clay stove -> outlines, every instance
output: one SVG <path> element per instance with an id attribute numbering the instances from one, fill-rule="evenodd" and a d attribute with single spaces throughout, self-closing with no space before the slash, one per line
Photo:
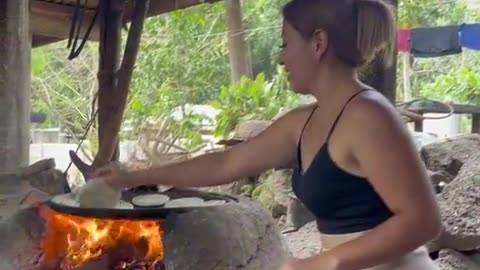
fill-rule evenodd
<path id="1" fill-rule="evenodd" d="M 55 203 L 55 197 L 49 201 L 19 209 L 12 215 L 4 218 L 0 224 L 0 270 L 115 270 L 119 269 L 152 270 L 160 269 L 171 270 L 277 270 L 286 255 L 278 232 L 269 211 L 252 201 L 241 197 L 235 197 L 192 190 L 172 190 L 167 192 L 171 198 L 192 197 L 202 198 L 206 202 L 214 200 L 225 200 L 225 204 L 198 204 L 185 207 L 136 207 L 132 209 L 87 209 Z M 129 202 L 133 195 L 138 195 L 138 191 L 133 194 L 124 196 L 124 201 Z"/>
<path id="2" fill-rule="evenodd" d="M 196 208 L 227 204 L 235 200 L 232 198 L 217 194 L 202 193 L 191 191 L 178 191 L 172 190 L 164 193 L 151 192 L 140 194 L 124 194 L 122 204 L 119 208 L 111 209 L 94 209 L 80 208 L 74 204 L 73 194 L 60 195 L 47 202 L 40 210 L 41 215 L 46 222 L 46 232 L 42 244 L 44 268 L 50 270 L 85 270 L 89 269 L 104 270 L 165 270 L 164 253 L 164 238 L 166 218 L 169 214 L 190 211 Z M 133 197 L 146 194 L 159 194 L 166 195 L 172 200 L 188 197 L 193 197 L 205 202 L 193 205 L 169 207 L 164 206 L 152 207 L 139 207 L 132 204 Z M 217 204 L 212 204 L 207 202 L 224 202 Z M 63 200 L 68 197 L 72 200 Z"/>

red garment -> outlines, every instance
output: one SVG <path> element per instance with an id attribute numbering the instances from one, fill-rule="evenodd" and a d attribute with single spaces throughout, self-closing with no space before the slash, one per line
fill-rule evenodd
<path id="1" fill-rule="evenodd" d="M 402 29 L 398 30 L 398 51 L 401 52 L 409 52 L 411 48 L 412 30 L 410 29 Z"/>

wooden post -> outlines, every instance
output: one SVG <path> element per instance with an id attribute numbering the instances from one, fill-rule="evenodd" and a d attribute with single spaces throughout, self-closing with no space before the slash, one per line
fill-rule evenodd
<path id="1" fill-rule="evenodd" d="M 402 59 L 403 73 L 404 95 L 403 94 L 404 100 L 405 101 L 409 101 L 412 99 L 411 82 L 411 72 L 410 57 L 410 53 L 405 52 L 401 55 Z"/>
<path id="2" fill-rule="evenodd" d="M 414 131 L 419 132 L 423 132 L 423 119 L 419 119 L 419 120 L 414 121 Z M 423 112 L 417 112 L 418 115 L 423 115 Z"/>
<path id="3" fill-rule="evenodd" d="M 100 3 L 100 16 L 101 20 L 100 27 L 101 31 L 99 49 L 99 58 L 100 56 L 98 77 L 99 85 L 98 110 L 99 110 L 98 119 L 98 131 L 99 149 L 102 149 L 104 142 L 104 138 L 107 134 L 108 130 L 106 130 L 105 125 L 112 117 L 109 108 L 111 107 L 112 95 L 114 95 L 118 80 L 117 73 L 119 68 L 121 53 L 121 38 L 122 18 L 123 2 L 116 0 L 105 0 Z M 96 159 L 97 163 L 101 160 L 109 161 L 118 157 L 104 151 L 99 151 Z M 94 163 L 94 167 L 106 165 L 102 162 L 98 164 Z M 116 148 L 118 154 L 118 142 Z"/>
<path id="4" fill-rule="evenodd" d="M 31 41 L 29 11 L 30 1 L 26 0 L 2 0 L 0 3 L 0 173 L 10 173 L 16 171 L 19 167 L 27 165 L 29 161 L 30 123 L 30 105 Z"/>
<path id="5" fill-rule="evenodd" d="M 121 41 L 121 19 L 124 1 L 120 0 L 106 0 L 101 2 L 101 21 L 100 52 L 99 89 L 99 148 L 92 165 L 85 164 L 74 152 L 70 152 L 70 156 L 73 162 L 82 173 L 85 179 L 89 179 L 92 173 L 95 169 L 108 165 L 112 159 L 119 153 L 118 148 L 118 136 L 120 129 L 124 111 L 126 106 L 131 80 L 137 55 L 139 50 L 141 37 L 150 0 L 136 0 L 133 17 L 129 32 L 123 57 L 120 67 L 119 68 Z"/>
<path id="6" fill-rule="evenodd" d="M 108 98 L 105 103 L 99 104 L 106 115 L 105 118 L 99 118 L 100 124 L 103 130 L 101 136 L 99 150 L 93 164 L 95 168 L 107 165 L 111 160 L 116 148 L 118 140 L 118 135 L 127 101 L 134 66 L 139 49 L 143 27 L 150 0 L 137 0 L 135 3 L 135 9 L 126 45 L 125 51 L 121 65 L 116 74 L 112 74 L 113 82 L 108 81 L 108 88 L 113 83 L 114 87 L 110 88 L 111 92 L 106 93 L 104 98 Z M 111 62 L 107 68 L 117 70 L 117 63 Z M 114 25 L 114 31 L 119 31 L 118 25 Z M 120 3 L 122 1 L 112 0 L 111 1 Z M 120 39 L 118 42 L 118 46 L 120 46 Z M 119 52 L 112 52 L 116 55 Z M 112 48 L 105 48 L 109 50 Z M 115 42 L 113 39 L 111 42 Z M 114 55 L 109 57 L 115 57 Z"/>
<path id="7" fill-rule="evenodd" d="M 253 74 L 248 45 L 245 37 L 244 28 L 242 22 L 242 14 L 240 0 L 225 0 L 226 10 L 228 33 L 228 41 L 231 70 L 231 78 L 233 83 L 239 80 L 244 76 L 251 78 Z"/>
<path id="8" fill-rule="evenodd" d="M 475 113 L 473 114 L 472 115 L 472 124 L 471 133 L 480 134 L 480 115 Z"/>

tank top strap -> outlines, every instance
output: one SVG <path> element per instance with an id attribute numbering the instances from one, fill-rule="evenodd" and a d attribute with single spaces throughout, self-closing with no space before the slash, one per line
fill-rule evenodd
<path id="1" fill-rule="evenodd" d="M 311 119 L 314 113 L 318 107 L 318 105 L 315 105 L 311 112 L 310 113 L 304 124 L 300 134 L 298 145 L 299 146 L 300 146 L 302 137 L 307 125 Z"/>
<path id="2" fill-rule="evenodd" d="M 370 90 L 372 90 L 373 89 L 366 88 L 364 89 L 362 89 L 353 95 L 346 101 L 337 117 L 336 118 L 327 136 L 326 140 L 327 144 L 332 134 L 335 129 L 338 122 L 346 108 L 349 103 L 356 97 L 363 92 Z"/>

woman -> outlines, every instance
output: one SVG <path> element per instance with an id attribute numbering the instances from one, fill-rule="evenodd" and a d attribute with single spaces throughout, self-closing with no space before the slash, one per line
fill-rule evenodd
<path id="1" fill-rule="evenodd" d="M 283 264 L 282 270 L 355 270 L 363 269 L 414 270 L 438 269 L 428 256 L 424 244 L 437 236 L 441 227 L 438 208 L 424 168 L 410 137 L 394 107 L 380 94 L 358 80 L 356 71 L 380 53 L 391 57 L 394 45 L 396 28 L 393 14 L 390 8 L 379 0 L 293 0 L 284 7 L 283 45 L 281 57 L 293 89 L 300 94 L 312 94 L 318 101 L 313 105 L 295 109 L 278 120 L 257 137 L 224 152 L 205 155 L 185 162 L 123 174 L 116 172 L 98 172 L 106 183 L 118 189 L 149 184 L 161 184 L 182 187 L 212 186 L 226 183 L 244 176 L 254 175 L 271 168 L 285 166 L 294 161 L 296 165 L 292 185 L 297 196 L 315 214 L 322 237 L 323 253 L 304 259 L 291 259 Z"/>

